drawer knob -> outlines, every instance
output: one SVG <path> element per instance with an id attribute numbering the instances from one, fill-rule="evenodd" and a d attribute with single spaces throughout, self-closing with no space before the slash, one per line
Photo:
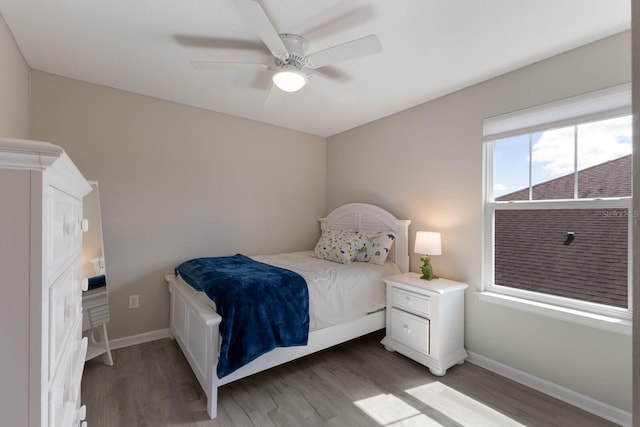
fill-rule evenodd
<path id="1" fill-rule="evenodd" d="M 81 220 L 81 228 L 82 232 L 87 232 L 89 228 L 89 220 L 85 218 Z"/>
<path id="2" fill-rule="evenodd" d="M 78 387 L 75 385 L 69 385 L 64 391 L 64 401 L 72 403 L 76 401 L 77 399 L 78 391 Z"/>
<path id="3" fill-rule="evenodd" d="M 75 223 L 72 221 L 65 221 L 63 224 L 63 231 L 65 236 L 68 236 L 73 234 L 75 229 Z"/>
<path id="4" fill-rule="evenodd" d="M 78 317 L 81 313 L 81 304 L 77 303 L 73 303 L 71 304 L 66 304 L 64 307 L 64 319 L 66 323 L 68 321 L 72 318 Z"/>
<path id="5" fill-rule="evenodd" d="M 406 324 L 404 324 L 403 327 L 404 332 L 408 334 L 412 333 L 411 332 L 411 331 L 410 327 Z"/>

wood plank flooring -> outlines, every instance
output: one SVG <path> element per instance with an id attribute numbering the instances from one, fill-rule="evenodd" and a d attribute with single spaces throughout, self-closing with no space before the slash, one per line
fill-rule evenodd
<path id="1" fill-rule="evenodd" d="M 377 332 L 345 344 L 323 351 L 227 385 L 219 389 L 218 419 L 209 420 L 206 411 L 205 396 L 177 344 L 167 339 L 116 350 L 113 354 L 115 363 L 113 367 L 103 365 L 99 357 L 86 363 L 82 384 L 82 400 L 87 406 L 87 424 L 92 427 L 315 427 L 374 427 L 459 426 L 498 427 L 502 426 L 569 427 L 614 426 L 614 424 L 468 363 L 451 368 L 444 377 L 435 377 L 423 366 L 399 354 L 385 351 L 379 343 L 383 336 L 382 332 Z"/>

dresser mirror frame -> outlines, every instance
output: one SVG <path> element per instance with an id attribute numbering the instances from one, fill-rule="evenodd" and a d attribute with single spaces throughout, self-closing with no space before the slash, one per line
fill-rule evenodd
<path id="1" fill-rule="evenodd" d="M 88 228 L 83 237 L 83 277 L 91 284 L 91 278 L 104 285 L 95 289 L 83 292 L 83 335 L 89 338 L 86 360 L 101 356 L 104 363 L 108 365 L 114 365 L 106 326 L 110 319 L 108 301 L 108 286 L 106 270 L 99 189 L 98 181 L 89 181 L 92 191 L 83 198 L 83 211 L 84 217 L 88 222 Z M 104 274 L 104 278 L 99 277 Z"/>

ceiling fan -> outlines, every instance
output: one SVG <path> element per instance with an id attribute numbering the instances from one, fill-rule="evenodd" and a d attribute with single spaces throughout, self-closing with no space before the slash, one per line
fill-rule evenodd
<path id="1" fill-rule="evenodd" d="M 332 84 L 316 74 L 307 71 L 314 70 L 343 61 L 379 53 L 382 49 L 379 38 L 375 35 L 370 35 L 343 43 L 326 49 L 311 53 L 307 53 L 309 42 L 301 35 L 285 33 L 279 34 L 257 0 L 235 0 L 240 10 L 254 30 L 275 58 L 272 64 L 256 63 L 197 61 L 190 62 L 195 69 L 228 69 L 266 71 L 273 71 L 272 81 L 275 86 L 285 92 L 294 92 L 303 88 L 309 80 L 313 79 L 315 84 L 343 102 L 349 102 L 353 100 L 352 96 L 342 89 Z"/>

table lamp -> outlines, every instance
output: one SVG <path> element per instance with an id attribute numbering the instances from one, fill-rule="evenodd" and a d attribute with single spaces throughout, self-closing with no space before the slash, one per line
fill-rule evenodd
<path id="1" fill-rule="evenodd" d="M 424 262 L 421 268 L 422 274 L 421 279 L 430 280 L 438 277 L 433 274 L 433 270 L 430 261 L 430 255 L 441 255 L 441 236 L 439 232 L 435 232 L 417 231 L 415 241 L 414 252 L 421 255 L 421 260 Z"/>

